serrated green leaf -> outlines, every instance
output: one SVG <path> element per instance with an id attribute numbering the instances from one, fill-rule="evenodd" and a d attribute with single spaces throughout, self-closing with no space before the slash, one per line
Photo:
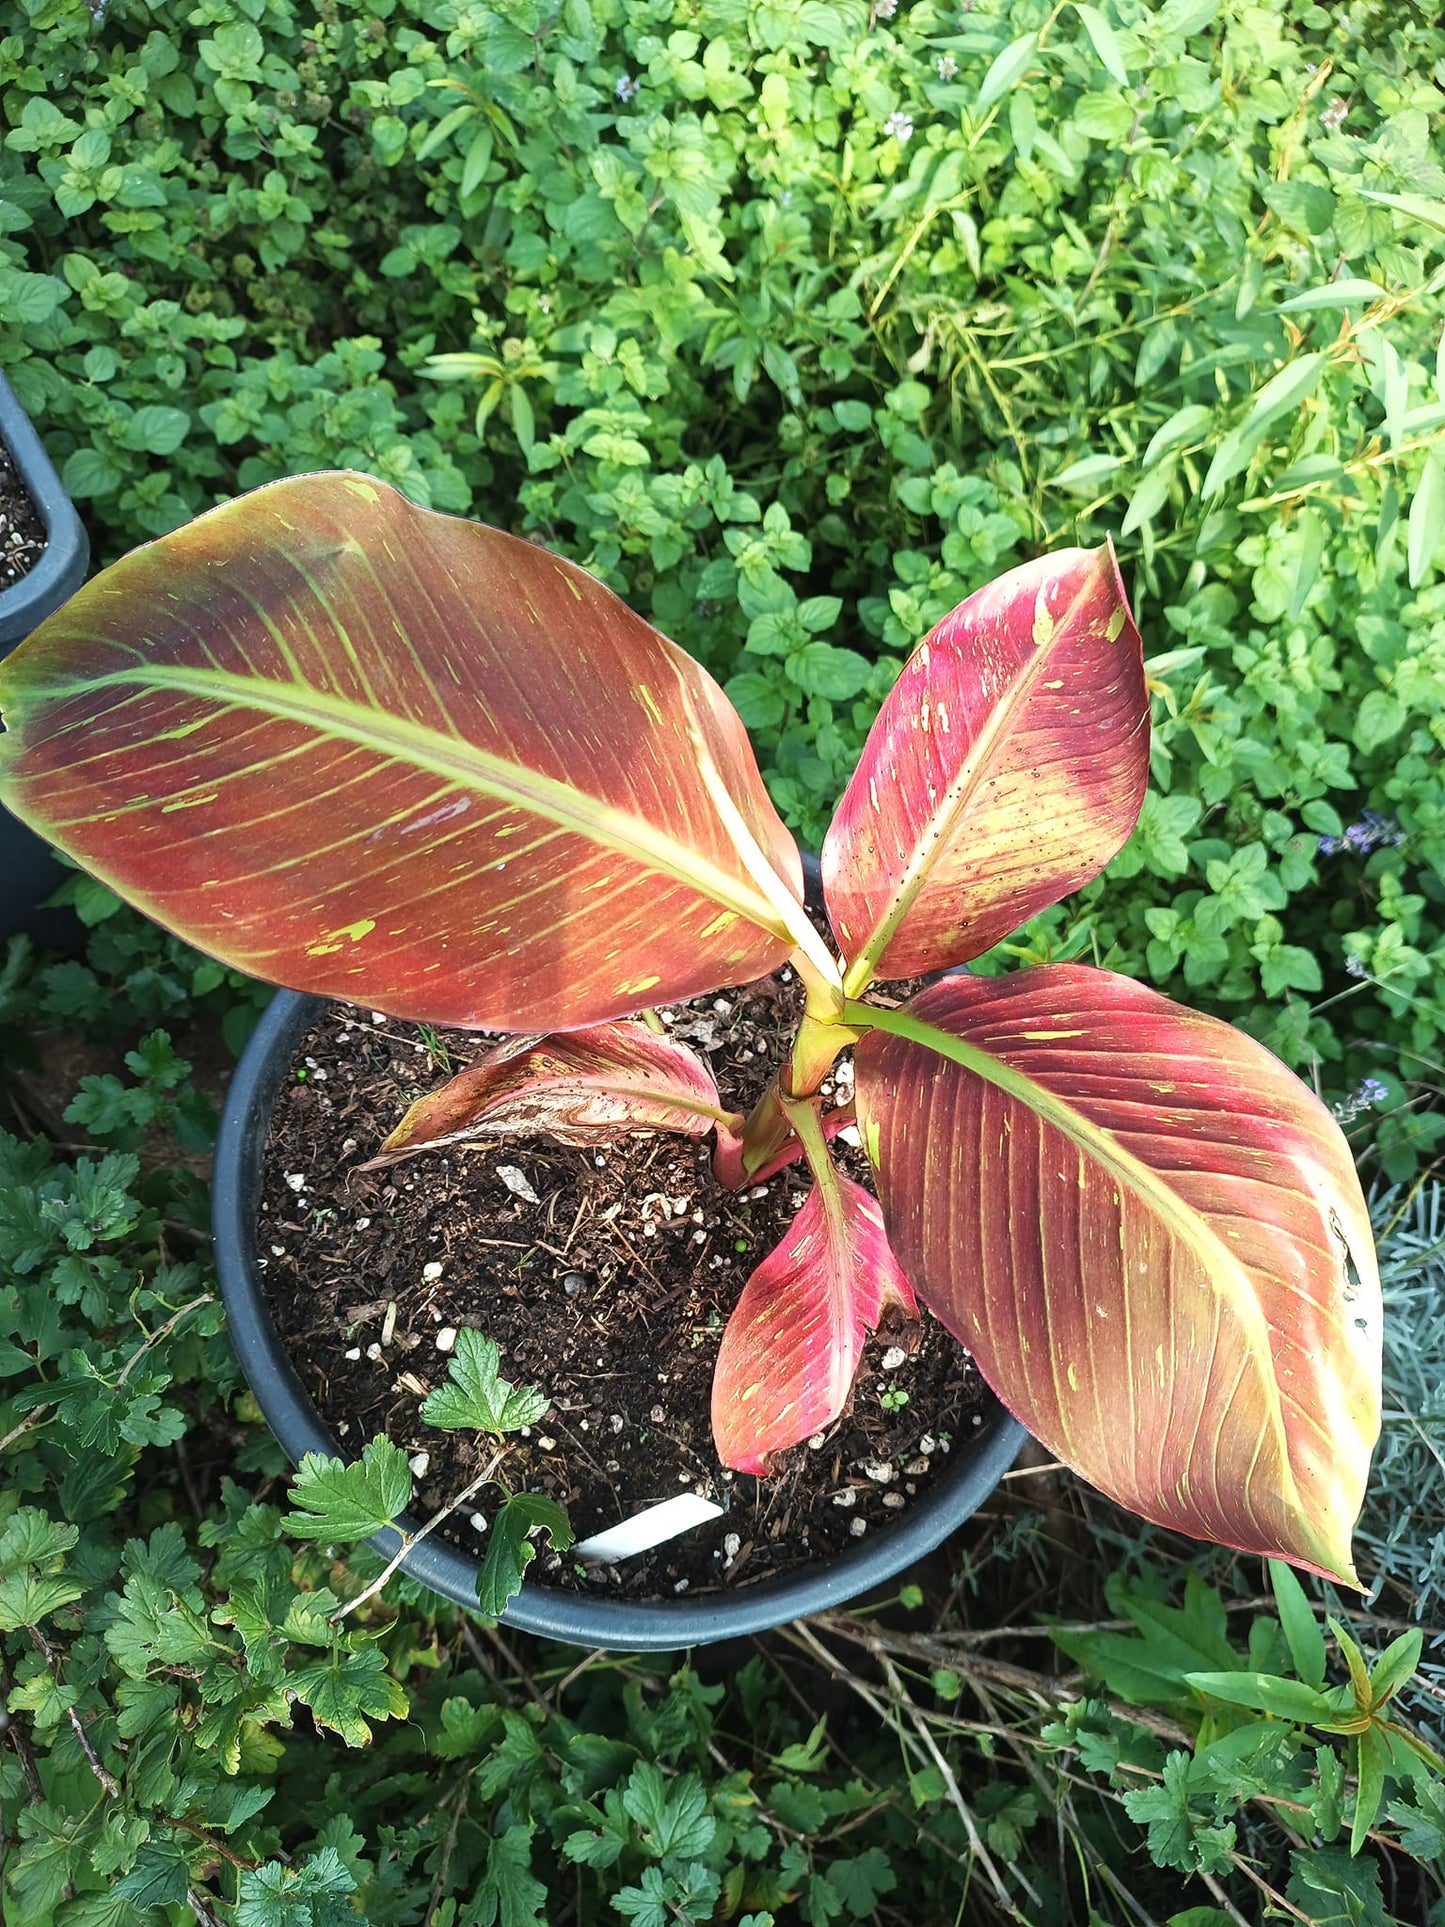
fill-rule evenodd
<path id="1" fill-rule="evenodd" d="M 544 1495 L 523 1493 L 511 1496 L 496 1514 L 487 1537 L 487 1549 L 477 1580 L 479 1608 L 489 1618 L 500 1619 L 509 1601 L 521 1589 L 526 1569 L 537 1551 L 528 1536 L 537 1528 L 546 1532 L 554 1549 L 565 1550 L 574 1542 L 567 1515 L 557 1503 Z"/>
<path id="2" fill-rule="evenodd" d="M 486 1870 L 473 1896 L 460 1918 L 460 1927 L 547 1927 L 545 1909 L 548 1897 L 546 1887 L 531 1874 L 532 1827 L 516 1823 L 488 1843 Z"/>
<path id="3" fill-rule="evenodd" d="M 653 1857 L 694 1858 L 706 1851 L 716 1831 L 716 1821 L 707 1813 L 707 1793 L 696 1773 L 687 1773 L 668 1781 L 653 1763 L 642 1760 L 633 1770 L 622 1796 L 623 1806 L 641 1830 L 644 1846 Z"/>
<path id="4" fill-rule="evenodd" d="M 515 1387 L 499 1374 L 500 1350 L 496 1342 L 472 1328 L 459 1329 L 446 1381 L 426 1398 L 420 1410 L 424 1421 L 441 1429 L 474 1429 L 502 1435 L 541 1420 L 550 1402 L 543 1392 L 531 1387 Z"/>
<path id="5" fill-rule="evenodd" d="M 307 1703 L 317 1724 L 337 1731 L 348 1746 L 363 1747 L 372 1737 L 368 1719 L 404 1718 L 409 1708 L 406 1695 L 399 1683 L 388 1675 L 386 1654 L 378 1647 L 369 1644 L 356 1651 L 341 1650 L 287 1674 L 286 1690 Z"/>
<path id="6" fill-rule="evenodd" d="M 286 1515 L 286 1528 L 298 1537 L 352 1541 L 368 1538 L 403 1512 L 412 1497 L 412 1478 L 406 1455 L 388 1439 L 376 1437 L 365 1446 L 361 1461 L 350 1463 L 310 1452 L 303 1457 L 292 1487 L 293 1510 Z"/>

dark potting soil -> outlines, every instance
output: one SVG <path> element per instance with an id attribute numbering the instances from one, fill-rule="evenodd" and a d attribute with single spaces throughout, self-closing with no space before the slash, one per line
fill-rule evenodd
<path id="1" fill-rule="evenodd" d="M 980 1424 L 987 1394 L 965 1352 L 930 1318 L 870 1339 L 849 1410 L 829 1431 L 779 1457 L 765 1480 L 723 1469 L 711 1444 L 710 1389 L 722 1328 L 752 1270 L 784 1235 L 811 1181 L 800 1164 L 743 1193 L 726 1192 L 712 1179 L 709 1140 L 637 1134 L 600 1150 L 564 1147 L 535 1136 L 487 1140 L 361 1171 L 412 1100 L 446 1080 L 488 1046 L 476 1033 L 437 1032 L 333 1005 L 305 1040 L 272 1119 L 258 1248 L 269 1306 L 303 1383 L 346 1453 L 383 1433 L 413 1456 L 415 1517 L 428 1518 L 477 1476 L 488 1440 L 426 1425 L 418 1408 L 443 1380 L 456 1331 L 470 1325 L 498 1342 L 505 1377 L 542 1388 L 553 1401 L 543 1421 L 512 1442 L 501 1472 L 511 1490 L 544 1492 L 564 1506 L 579 1541 L 683 1490 L 721 1504 L 723 1514 L 642 1556 L 591 1568 L 544 1550 L 533 1570 L 548 1585 L 643 1599 L 750 1584 L 837 1552 L 900 1518 Z M 661 1013 L 671 1032 L 708 1058 L 726 1103 L 745 1112 L 764 1087 L 797 1021 L 799 987 L 788 974 Z M 499 1493 L 486 1487 L 440 1529 L 465 1551 L 479 1557 Z M 849 1175 L 869 1182 L 863 1154 L 834 1142 Z M 851 1095 L 845 1060 L 836 1096 Z"/>
<path id="2" fill-rule="evenodd" d="M 0 439 L 0 592 L 13 586 L 35 566 L 47 547 L 48 538 L 44 522 L 36 505 L 31 497 L 4 441 Z"/>

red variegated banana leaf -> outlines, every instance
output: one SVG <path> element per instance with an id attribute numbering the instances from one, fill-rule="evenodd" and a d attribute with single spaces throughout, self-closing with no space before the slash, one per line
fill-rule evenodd
<path id="1" fill-rule="evenodd" d="M 1381 1300 L 1368 1217 L 1347 1144 L 1327 1110 L 1261 1045 L 1218 1020 L 1183 1009 L 1145 986 L 1089 967 L 1055 964 L 995 980 L 957 976 L 925 990 L 893 1018 L 909 1036 L 873 1031 L 856 1050 L 857 1103 L 892 1245 L 924 1301 L 972 1352 L 993 1388 L 1044 1444 L 1110 1496 L 1156 1523 L 1354 1583 L 1349 1543 L 1380 1421 Z"/>
<path id="2" fill-rule="evenodd" d="M 893 1304 L 912 1319 L 917 1310 L 913 1292 L 889 1247 L 877 1203 L 862 1187 L 827 1164 L 784 1238 L 750 1277 L 725 1330 L 715 1371 L 712 1398 L 713 1439 L 724 1465 L 763 1475 L 770 1456 L 806 1439 L 833 1422 L 847 1406 L 867 1332 L 876 1328 L 885 1308 Z"/>
<path id="3" fill-rule="evenodd" d="M 1112 548 L 1059 551 L 1013 570 L 968 598 L 918 645 L 884 704 L 823 844 L 822 871 L 829 918 L 850 969 L 845 981 L 854 996 L 873 978 L 919 976 L 977 956 L 1098 872 L 1129 838 L 1142 804 L 1148 777 L 1149 713 L 1140 646 Z"/>
<path id="4" fill-rule="evenodd" d="M 723 1109 L 711 1070 L 694 1051 L 637 1023 L 620 1022 L 551 1036 L 511 1039 L 488 1051 L 471 1066 L 414 1103 L 365 1169 L 373 1169 L 424 1150 L 485 1136 L 536 1132 L 574 1146 L 604 1144 L 639 1129 L 701 1136 L 715 1128 L 737 1151 L 742 1115 Z"/>
<path id="5" fill-rule="evenodd" d="M 803 920 L 799 858 L 764 789 L 740 721 L 709 675 L 576 565 L 499 531 L 421 510 L 365 476 L 339 473 L 275 482 L 133 553 L 89 583 L 0 667 L 0 792 L 13 810 L 152 917 L 212 954 L 270 981 L 374 1004 L 397 1016 L 511 1031 L 577 1027 L 767 974 L 791 952 Z"/>

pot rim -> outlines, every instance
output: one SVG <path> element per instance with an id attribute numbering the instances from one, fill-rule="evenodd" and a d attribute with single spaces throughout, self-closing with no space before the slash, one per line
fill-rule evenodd
<path id="1" fill-rule="evenodd" d="M 21 641 L 77 589 L 85 577 L 89 556 L 89 536 L 29 417 L 4 374 L 0 372 L 0 435 L 46 528 L 47 546 L 35 565 L 14 584 L 0 591 L 0 654 Z"/>
<path id="2" fill-rule="evenodd" d="M 958 1453 L 947 1474 L 897 1522 L 817 1564 L 728 1593 L 650 1601 L 627 1601 L 565 1592 L 528 1579 L 501 1616 L 507 1626 L 582 1646 L 624 1651 L 670 1650 L 754 1633 L 840 1605 L 890 1579 L 932 1550 L 978 1508 L 1009 1468 L 1028 1434 L 991 1393 L 993 1408 Z M 232 1078 L 218 1135 L 213 1182 L 213 1233 L 217 1271 L 229 1332 L 243 1372 L 272 1432 L 294 1465 L 307 1451 L 345 1458 L 302 1385 L 265 1303 L 257 1261 L 257 1212 L 269 1119 L 296 1049 L 330 999 L 282 990 L 268 1004 Z M 408 1551 L 400 1570 L 465 1609 L 476 1611 L 478 1561 L 433 1536 Z M 387 1559 L 403 1544 L 398 1530 L 387 1527 L 369 1541 Z M 413 1534 L 422 1522 L 403 1513 L 400 1528 Z"/>

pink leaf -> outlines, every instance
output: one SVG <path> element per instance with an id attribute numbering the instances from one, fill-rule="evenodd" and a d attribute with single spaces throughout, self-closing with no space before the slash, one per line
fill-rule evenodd
<path id="1" fill-rule="evenodd" d="M 1370 1223 L 1348 1146 L 1328 1110 L 1263 1047 L 1245 1034 L 1109 971 L 1055 964 L 996 979 L 956 976 L 928 988 L 888 1020 L 907 1034 L 871 1033 L 856 1049 L 857 1105 L 891 1240 L 926 1304 L 968 1347 L 998 1394 L 1048 1448 L 1113 1498 L 1158 1524 L 1264 1556 L 1287 1559 L 1353 1585 L 1350 1541 L 1380 1420 L 1381 1301 Z"/>
<path id="2" fill-rule="evenodd" d="M 725 1330 L 714 1377 L 712 1408 L 714 1437 L 721 1461 L 739 1470 L 763 1475 L 770 1455 L 787 1449 L 831 1424 L 846 1407 L 868 1332 L 876 1328 L 885 1306 L 896 1305 L 910 1318 L 917 1315 L 913 1291 L 888 1246 L 877 1202 L 861 1186 L 829 1166 L 832 1179 L 815 1185 L 783 1240 L 752 1274 Z"/>
<path id="3" fill-rule="evenodd" d="M 1149 776 L 1149 713 L 1140 646 L 1112 549 L 1062 551 L 1014 569 L 972 596 L 935 628 L 909 659 L 881 710 L 825 840 L 821 863 L 829 917 L 847 960 L 849 994 L 857 996 L 871 978 L 919 976 L 977 956 L 1101 870 L 1131 835 Z"/>
<path id="4" fill-rule="evenodd" d="M 485 1136 L 539 1133 L 571 1145 L 603 1144 L 640 1129 L 702 1136 L 715 1126 L 731 1146 L 743 1118 L 722 1108 L 714 1079 L 706 1064 L 688 1046 L 656 1034 L 644 1024 L 624 1021 L 550 1036 L 512 1039 L 491 1050 L 443 1086 L 415 1102 L 366 1169 L 386 1165 L 419 1151 Z"/>
<path id="5" fill-rule="evenodd" d="M 251 975 L 427 1021 L 514 1032 L 582 1027 L 768 974 L 806 934 L 798 851 L 766 793 L 740 719 L 709 674 L 575 564 L 506 533 L 421 509 L 373 479 L 343 472 L 283 479 L 216 509 L 105 569 L 0 664 L 0 787 L 10 807 L 158 922 Z"/>

